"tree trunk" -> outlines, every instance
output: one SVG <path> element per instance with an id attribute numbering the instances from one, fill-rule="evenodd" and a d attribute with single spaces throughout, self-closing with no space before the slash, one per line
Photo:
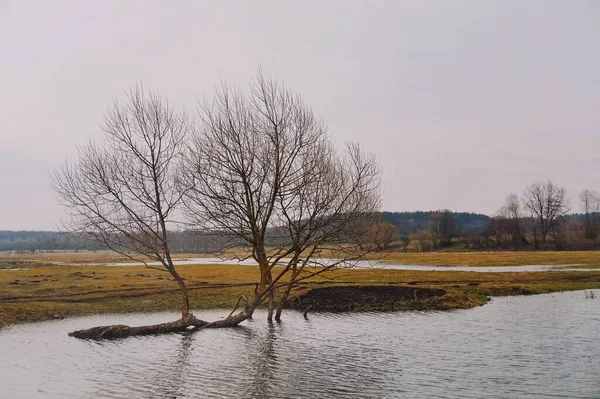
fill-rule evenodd
<path id="1" fill-rule="evenodd" d="M 229 315 L 227 318 L 213 322 L 207 324 L 204 328 L 219 328 L 234 327 L 238 325 L 242 322 L 246 320 L 251 318 L 257 304 L 255 301 L 254 303 L 247 305 L 243 310 L 236 314 Z"/>
<path id="2" fill-rule="evenodd" d="M 277 308 L 275 316 L 275 321 L 280 322 L 281 320 L 281 315 L 285 304 L 293 287 L 293 283 L 290 283 L 282 295 L 277 305 Z M 297 274 L 295 270 L 294 269 L 292 277 L 292 281 L 296 280 Z"/>
<path id="3" fill-rule="evenodd" d="M 540 218 L 540 231 L 542 243 L 546 244 L 547 234 L 548 232 L 547 221 L 542 218 Z"/>
<path id="4" fill-rule="evenodd" d="M 283 306 L 284 302 L 279 302 L 276 311 L 275 316 L 274 318 L 276 322 L 280 322 L 281 320 L 281 315 L 283 310 Z"/>
<path id="5" fill-rule="evenodd" d="M 532 215 L 531 219 L 532 223 L 532 229 L 534 244 L 534 249 L 536 250 L 539 248 L 538 237 L 536 222 L 537 222 L 535 218 Z"/>
<path id="6" fill-rule="evenodd" d="M 269 294 L 268 307 L 267 321 L 270 323 L 273 321 L 274 301 L 274 294 L 272 290 L 271 290 Z"/>
<path id="7" fill-rule="evenodd" d="M 259 250 L 257 254 L 258 264 L 259 262 L 260 279 L 260 283 L 256 294 L 257 298 L 263 298 L 266 293 L 268 297 L 268 310 L 267 319 L 270 323 L 272 321 L 274 305 L 274 294 L 273 289 L 269 288 L 272 282 L 272 276 L 267 257 L 264 250 Z"/>
<path id="8" fill-rule="evenodd" d="M 182 316 L 182 320 L 187 319 L 191 315 L 190 312 L 189 298 L 188 294 L 187 289 L 183 280 L 174 268 L 170 271 L 179 286 L 182 296 L 180 308 Z"/>

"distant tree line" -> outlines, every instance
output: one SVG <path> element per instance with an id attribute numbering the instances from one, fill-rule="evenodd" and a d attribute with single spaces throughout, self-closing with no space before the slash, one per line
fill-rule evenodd
<path id="1" fill-rule="evenodd" d="M 361 239 L 363 246 L 378 250 L 400 250 L 431 251 L 458 245 L 459 249 L 484 250 L 488 249 L 517 250 L 538 249 L 587 250 L 600 248 L 600 193 L 586 188 L 578 196 L 581 213 L 569 213 L 571 206 L 565 189 L 548 180 L 534 183 L 526 188 L 521 196 L 511 193 L 505 199 L 504 204 L 493 217 L 482 214 L 446 210 L 405 212 L 382 212 L 377 215 L 378 220 Z M 103 244 L 84 239 L 64 232 L 40 231 L 0 231 L 0 251 L 98 250 L 107 248 Z M 170 232 L 170 245 L 175 253 L 214 253 L 232 245 L 232 241 L 217 233 L 188 230 Z M 268 229 L 266 240 L 270 245 L 278 245 L 282 235 L 281 228 Z"/>
<path id="2" fill-rule="evenodd" d="M 84 237 L 66 232 L 44 231 L 0 231 L 0 251 L 14 251 L 27 252 L 69 250 L 105 250 L 109 248 L 102 243 L 94 240 L 89 237 Z M 175 253 L 212 253 L 220 251 L 221 249 L 230 244 L 230 240 L 223 239 L 220 235 L 195 231 L 172 231 L 170 234 L 170 241 Z"/>
<path id="3" fill-rule="evenodd" d="M 582 191 L 579 196 L 579 203 L 582 213 L 570 214 L 571 208 L 571 202 L 567 196 L 566 189 L 549 180 L 545 182 L 535 182 L 528 186 L 520 197 L 515 194 L 510 194 L 505 198 L 505 203 L 492 219 L 492 223 L 489 230 L 479 237 L 479 246 L 494 246 L 506 249 L 540 249 L 575 250 L 596 249 L 598 245 L 598 239 L 600 231 L 600 196 L 597 192 L 587 189 Z"/>
<path id="4" fill-rule="evenodd" d="M 407 250 L 411 240 L 416 243 L 415 237 L 432 241 L 430 244 L 424 244 L 426 250 L 447 246 L 461 233 L 469 235 L 479 234 L 491 225 L 491 218 L 485 215 L 469 213 L 455 213 L 445 210 L 426 212 L 383 212 L 374 216 L 380 221 L 373 224 L 367 233 L 360 237 L 363 246 L 378 250 L 400 249 Z M 61 232 L 45 231 L 0 231 L 0 251 L 31 251 L 78 250 L 95 250 L 108 249 L 105 245 L 88 237 Z M 170 246 L 175 253 L 214 253 L 236 244 L 243 245 L 242 241 L 233 242 L 222 234 L 191 230 L 169 231 Z M 269 228 L 265 238 L 269 245 L 278 245 L 285 234 L 285 227 Z"/>
<path id="5" fill-rule="evenodd" d="M 43 251 L 66 250 L 91 250 L 102 249 L 101 245 L 79 239 L 68 233 L 63 232 L 43 231 L 0 231 L 0 251 L 19 251 L 28 252 Z"/>
<path id="6" fill-rule="evenodd" d="M 428 251 L 437 250 L 453 246 L 460 249 L 479 250 L 591 250 L 600 248 L 600 193 L 589 189 L 584 190 L 578 195 L 580 213 L 571 213 L 571 202 L 567 195 L 566 189 L 549 180 L 545 182 L 535 182 L 526 187 L 521 196 L 511 193 L 505 198 L 504 205 L 491 217 L 487 215 L 446 210 L 422 212 L 381 212 L 382 220 L 396 231 L 388 233 L 386 237 L 395 237 L 392 242 L 386 242 L 385 246 L 372 242 L 379 249 L 394 248 L 404 250 Z"/>
<path id="7" fill-rule="evenodd" d="M 448 247 L 454 244 L 459 237 L 478 235 L 488 230 L 492 220 L 489 216 L 481 214 L 462 212 L 453 212 L 446 209 L 434 211 L 398 212 L 382 212 L 381 217 L 384 222 L 396 230 L 397 242 L 387 244 L 387 246 L 407 250 L 410 246 L 418 251 L 430 251 Z"/>
<path id="8" fill-rule="evenodd" d="M 422 229 L 430 226 L 432 218 L 436 218 L 441 214 L 445 212 L 450 212 L 459 231 L 466 234 L 473 234 L 480 233 L 489 227 L 492 217 L 482 214 L 463 212 L 453 212 L 446 210 L 439 210 L 437 211 L 394 212 L 382 212 L 381 215 L 384 220 L 396 226 L 400 235 L 410 236 Z"/>

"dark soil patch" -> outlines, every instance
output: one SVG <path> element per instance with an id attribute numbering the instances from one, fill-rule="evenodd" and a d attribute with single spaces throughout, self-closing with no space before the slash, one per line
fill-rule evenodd
<path id="1" fill-rule="evenodd" d="M 447 291 L 439 289 L 420 288 L 401 286 L 344 286 L 340 287 L 328 287 L 311 289 L 298 297 L 288 302 L 287 307 L 300 310 L 310 309 L 312 311 L 335 312 L 364 311 L 369 310 L 398 310 L 419 309 L 423 300 L 444 295 Z"/>
<path id="2" fill-rule="evenodd" d="M 535 294 L 534 292 L 526 288 L 520 287 L 512 287 L 512 291 L 515 293 L 522 295 L 531 295 Z"/>

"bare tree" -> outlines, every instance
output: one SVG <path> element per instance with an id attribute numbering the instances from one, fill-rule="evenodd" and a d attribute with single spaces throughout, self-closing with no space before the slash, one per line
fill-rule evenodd
<path id="1" fill-rule="evenodd" d="M 254 297 L 246 301 L 244 309 L 224 320 L 224 324 L 234 325 L 251 316 L 256 307 L 267 299 L 270 321 L 276 308 L 278 320 L 284 305 L 294 286 L 304 279 L 343 265 L 363 255 L 365 251 L 353 242 L 357 232 L 365 231 L 379 206 L 379 169 L 372 155 L 367 155 L 355 144 L 349 144 L 343 154 L 336 149 L 329 138 L 326 127 L 300 99 L 277 81 L 265 79 L 259 72 L 247 95 L 225 84 L 220 86 L 213 101 L 201 104 L 199 112 L 201 123 L 188 157 L 190 168 L 185 171 L 182 182 L 185 186 L 187 215 L 201 228 L 245 242 L 251 249 L 251 256 L 258 264 L 259 277 Z M 323 251 L 336 260 L 323 262 L 317 255 Z"/>
<path id="2" fill-rule="evenodd" d="M 191 313 L 186 287 L 172 260 L 168 228 L 172 225 L 183 195 L 175 181 L 175 171 L 182 158 L 184 147 L 189 131 L 189 125 L 185 114 L 176 112 L 171 105 L 157 94 L 147 93 L 139 86 L 128 91 L 125 105 L 115 103 L 106 113 L 102 128 L 105 134 L 104 140 L 98 143 L 92 142 L 79 148 L 78 161 L 66 165 L 53 175 L 53 186 L 70 218 L 64 225 L 69 231 L 80 233 L 83 237 L 97 241 L 130 258 L 144 262 L 146 266 L 168 272 L 178 284 L 181 294 L 181 319 L 177 322 L 131 329 L 125 326 L 109 326 L 87 330 L 76 336 L 102 337 L 121 336 L 178 330 L 190 325 L 201 326 L 205 323 L 195 318 Z M 160 267 L 149 266 L 148 261 L 160 262 Z"/>
<path id="3" fill-rule="evenodd" d="M 531 222 L 535 248 L 539 248 L 539 240 L 545 244 L 549 232 L 556 236 L 559 231 L 560 223 L 568 211 L 569 207 L 565 189 L 557 186 L 550 180 L 545 183 L 539 182 L 531 184 L 525 191 L 523 198 L 523 204 L 529 215 Z"/>
<path id="4" fill-rule="evenodd" d="M 492 217 L 491 224 L 491 229 L 492 233 L 495 238 L 495 244 L 503 248 L 507 248 L 510 240 L 510 220 L 504 211 L 504 208 L 502 208 L 496 215 Z"/>
<path id="5" fill-rule="evenodd" d="M 583 211 L 585 216 L 584 227 L 585 236 L 590 239 L 597 240 L 600 229 L 600 195 L 595 191 L 586 189 L 582 191 L 579 197 L 580 199 L 582 211 Z"/>
<path id="6" fill-rule="evenodd" d="M 504 246 L 508 246 L 508 241 L 507 237 L 509 237 L 515 250 L 520 245 L 522 240 L 521 223 L 522 214 L 521 213 L 521 205 L 517 195 L 511 193 L 506 197 L 504 205 L 500 209 L 497 214 L 493 219 L 493 226 L 496 237 L 502 241 Z"/>
<path id="7" fill-rule="evenodd" d="M 447 246 L 451 245 L 452 239 L 458 234 L 458 227 L 454 215 L 451 211 L 446 209 L 432 213 L 430 217 L 431 229 L 433 237 L 434 243 L 438 243 L 442 246 Z"/>
<path id="8" fill-rule="evenodd" d="M 399 235 L 398 228 L 393 224 L 385 221 L 381 221 L 373 224 L 368 230 L 365 235 L 365 240 L 367 245 L 373 246 L 379 250 L 384 250 L 388 248 L 393 242 L 399 240 Z"/>
<path id="9" fill-rule="evenodd" d="M 402 246 L 402 250 L 406 251 L 411 241 L 410 236 L 399 236 L 400 244 Z"/>
<path id="10" fill-rule="evenodd" d="M 423 228 L 415 233 L 411 239 L 418 243 L 417 250 L 423 252 L 428 252 L 431 250 L 433 243 L 433 236 L 429 228 Z"/>

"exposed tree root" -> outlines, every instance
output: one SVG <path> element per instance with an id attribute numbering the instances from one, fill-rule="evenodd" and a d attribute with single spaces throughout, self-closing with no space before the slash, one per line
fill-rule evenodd
<path id="1" fill-rule="evenodd" d="M 308 313 L 309 311 L 312 307 L 312 305 L 308 305 L 308 306 L 305 310 L 303 314 L 304 319 L 308 320 Z"/>

